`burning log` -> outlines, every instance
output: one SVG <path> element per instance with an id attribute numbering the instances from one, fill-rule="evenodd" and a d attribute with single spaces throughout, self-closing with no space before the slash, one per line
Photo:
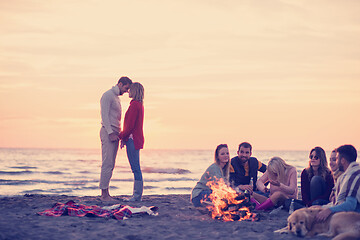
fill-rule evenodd
<path id="1" fill-rule="evenodd" d="M 211 213 L 212 219 L 217 219 L 223 221 L 234 221 L 251 220 L 253 221 L 258 220 L 255 213 L 250 212 L 254 209 L 254 207 L 249 198 L 243 193 L 238 193 L 233 189 L 227 186 L 224 181 L 221 179 L 217 181 L 209 182 L 208 185 L 211 188 L 212 192 L 209 197 L 211 201 L 211 204 L 207 203 L 207 207 Z"/>
<path id="2" fill-rule="evenodd" d="M 238 221 L 242 218 L 240 216 L 236 214 L 232 214 L 231 217 L 233 221 Z"/>
<path id="3" fill-rule="evenodd" d="M 221 210 L 224 211 L 228 211 L 233 212 L 231 211 L 236 211 L 240 208 L 239 205 L 235 204 L 227 204 L 229 205 L 225 205 L 227 206 Z"/>
<path id="4" fill-rule="evenodd" d="M 245 218 L 243 217 L 247 216 L 248 211 L 240 210 L 242 211 L 238 211 L 237 214 L 238 216 L 239 214 L 240 218 Z"/>
<path id="5" fill-rule="evenodd" d="M 235 200 L 239 200 L 237 201 L 244 200 L 246 198 L 245 195 L 246 194 L 239 193 L 235 198 Z"/>

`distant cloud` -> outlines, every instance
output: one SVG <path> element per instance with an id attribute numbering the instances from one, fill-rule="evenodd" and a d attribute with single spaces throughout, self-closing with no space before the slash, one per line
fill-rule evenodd
<path id="1" fill-rule="evenodd" d="M 88 104 L 84 104 L 80 106 L 79 105 L 79 109 L 84 110 L 100 110 L 100 103 L 90 103 Z"/>
<path id="2" fill-rule="evenodd" d="M 26 116 L 17 116 L 13 115 L 15 116 L 0 116 L 0 121 L 20 121 L 33 120 L 34 118 Z"/>
<path id="3" fill-rule="evenodd" d="M 0 80 L 0 87 L 0 91 L 5 90 L 9 90 L 25 88 L 32 87 L 33 85 L 33 84 L 26 82 L 1 82 L 3 80 Z"/>

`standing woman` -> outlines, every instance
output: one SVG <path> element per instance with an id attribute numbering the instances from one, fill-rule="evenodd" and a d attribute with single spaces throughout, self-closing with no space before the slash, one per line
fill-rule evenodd
<path id="1" fill-rule="evenodd" d="M 144 89 L 142 85 L 138 82 L 134 82 L 130 87 L 129 93 L 129 97 L 132 98 L 130 105 L 125 115 L 123 131 L 120 133 L 119 137 L 122 141 L 121 143 L 121 147 L 126 146 L 127 155 L 134 177 L 133 196 L 126 200 L 131 201 L 141 201 L 143 190 L 143 181 L 142 174 L 140 166 L 140 149 L 142 149 L 144 144 L 143 126 L 144 114 L 144 108 L 143 104 L 144 94 Z"/>
<path id="2" fill-rule="evenodd" d="M 257 205 L 255 209 L 258 210 L 266 210 L 271 208 L 275 206 L 284 204 L 286 199 L 297 199 L 298 190 L 297 185 L 297 172 L 295 167 L 288 164 L 280 157 L 273 157 L 268 161 L 268 166 L 266 171 L 263 175 L 257 182 L 257 188 L 264 193 L 269 193 L 269 198 L 259 194 L 253 193 L 253 197 L 258 201 Z M 265 184 L 265 183 L 269 182 L 270 188 L 268 189 Z"/>
<path id="3" fill-rule="evenodd" d="M 195 207 L 202 207 L 201 200 L 209 200 L 209 196 L 212 192 L 210 188 L 207 185 L 208 182 L 223 179 L 225 183 L 229 184 L 230 161 L 229 152 L 227 144 L 221 144 L 216 147 L 215 153 L 215 159 L 214 163 L 210 165 L 195 186 L 192 191 L 191 196 L 191 200 Z"/>
<path id="4" fill-rule="evenodd" d="M 314 205 L 323 205 L 329 203 L 329 198 L 331 193 L 334 186 L 334 180 L 331 172 L 328 166 L 325 151 L 320 147 L 314 147 L 310 152 L 309 159 L 309 166 L 302 171 L 301 176 L 301 188 L 302 200 L 304 204 L 308 207 Z"/>

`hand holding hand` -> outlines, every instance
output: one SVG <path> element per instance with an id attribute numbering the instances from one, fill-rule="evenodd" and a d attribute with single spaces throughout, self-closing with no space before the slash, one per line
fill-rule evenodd
<path id="1" fill-rule="evenodd" d="M 125 146 L 125 142 L 122 140 L 121 139 L 120 149 L 121 149 Z"/>
<path id="2" fill-rule="evenodd" d="M 109 137 L 110 141 L 113 141 L 111 142 L 119 140 L 119 137 L 117 133 L 114 132 L 110 134 Z"/>

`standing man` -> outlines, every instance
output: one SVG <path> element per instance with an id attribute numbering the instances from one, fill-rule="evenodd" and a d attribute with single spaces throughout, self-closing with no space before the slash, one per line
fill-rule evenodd
<path id="1" fill-rule="evenodd" d="M 251 193 L 256 189 L 257 175 L 259 171 L 263 173 L 266 171 L 266 165 L 257 160 L 255 157 L 251 157 L 252 153 L 252 148 L 251 144 L 247 142 L 240 143 L 237 153 L 239 155 L 231 159 L 230 174 L 230 182 L 234 188 L 237 187 L 243 191 L 247 190 Z M 250 179 L 253 179 L 252 186 L 250 184 Z"/>
<path id="2" fill-rule="evenodd" d="M 323 210 L 317 214 L 316 218 L 320 221 L 324 221 L 328 218 L 331 213 L 347 211 L 351 211 L 360 212 L 360 164 L 356 162 L 357 156 L 357 150 L 351 145 L 343 145 L 336 149 L 336 162 L 338 166 L 340 171 L 345 171 L 338 179 L 335 186 L 335 204 L 329 204 L 323 206 Z"/>
<path id="3" fill-rule="evenodd" d="M 101 189 L 101 195 L 100 199 L 103 201 L 110 201 L 114 200 L 109 193 L 109 185 L 112 175 L 115 164 L 115 161 L 119 145 L 119 134 L 121 130 L 120 124 L 121 116 L 121 105 L 119 96 L 124 95 L 122 94 L 127 93 L 133 81 L 127 77 L 121 77 L 117 84 L 103 94 L 100 101 L 101 109 L 101 122 L 102 126 L 100 131 L 100 135 L 102 152 L 102 162 L 100 180 L 99 188 Z"/>

